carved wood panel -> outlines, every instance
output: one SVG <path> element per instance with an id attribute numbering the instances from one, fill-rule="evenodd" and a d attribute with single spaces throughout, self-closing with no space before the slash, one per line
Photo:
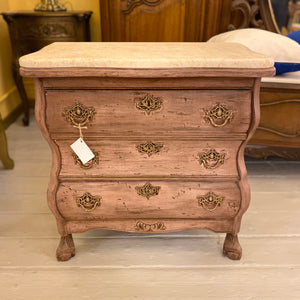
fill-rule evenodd
<path id="1" fill-rule="evenodd" d="M 23 24 L 22 31 L 22 38 L 33 38 L 37 39 L 46 38 L 74 38 L 76 34 L 75 31 L 75 26 L 74 22 L 59 22 L 61 23 L 53 22 L 46 22 L 42 24 L 37 24 L 28 22 L 25 24 Z"/>
<path id="2" fill-rule="evenodd" d="M 151 41 L 156 42 L 171 41 L 175 42 L 192 41 L 204 41 L 217 33 L 226 31 L 228 25 L 230 20 L 231 0 L 216 0 L 212 1 L 206 0 L 100 0 L 102 35 L 103 41 Z"/>
<path id="3" fill-rule="evenodd" d="M 135 8 L 139 6 L 144 5 L 151 7 L 153 7 L 157 6 L 163 2 L 165 0 L 123 0 L 121 1 L 122 7 L 122 11 L 124 14 L 128 14 L 132 12 Z"/>
<path id="4" fill-rule="evenodd" d="M 270 12 L 270 5 L 268 0 L 163 0 L 100 0 L 100 4 L 102 35 L 103 41 L 124 41 L 165 42 L 169 41 L 178 42 L 206 41 L 211 37 L 219 33 L 239 28 L 246 28 L 248 27 L 261 28 L 276 32 L 278 31 Z"/>
<path id="5" fill-rule="evenodd" d="M 227 28 L 229 30 L 239 29 L 244 28 L 258 28 L 267 30 L 275 32 L 278 32 L 278 29 L 272 16 L 271 8 L 270 4 L 268 0 L 233 0 L 231 8 L 231 21 Z"/>

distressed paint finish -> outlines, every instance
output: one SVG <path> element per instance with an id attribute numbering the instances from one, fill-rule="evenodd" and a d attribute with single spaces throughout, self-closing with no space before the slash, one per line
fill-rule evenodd
<path id="1" fill-rule="evenodd" d="M 23 75 L 36 74 L 36 113 L 37 121 L 52 151 L 53 161 L 48 192 L 48 203 L 57 220 L 58 229 L 62 239 L 57 251 L 57 260 L 67 260 L 75 254 L 72 233 L 96 229 L 109 229 L 140 233 L 157 233 L 195 229 L 209 229 L 214 231 L 227 233 L 224 245 L 224 254 L 233 259 L 241 259 L 241 250 L 237 236 L 239 231 L 242 217 L 250 202 L 250 191 L 243 157 L 245 145 L 253 133 L 259 122 L 259 92 L 260 76 L 273 73 L 273 69 L 232 70 L 224 69 L 179 69 L 165 70 L 166 76 L 158 70 L 112 69 L 107 71 L 100 69 L 51 69 L 46 72 L 38 70 L 22 68 Z M 88 121 L 82 131 L 85 140 L 95 152 L 99 152 L 99 163 L 88 169 L 83 169 L 76 165 L 68 145 L 79 137 L 79 130 L 66 121 L 63 113 L 65 108 L 73 106 L 76 102 L 93 108 L 95 112 L 94 117 Z M 230 111 L 230 120 L 212 122 L 206 116 L 207 111 L 215 108 L 219 104 Z M 213 168 L 208 167 L 212 162 L 205 164 L 201 162 L 199 154 L 214 152 L 222 154 L 222 161 Z M 222 200 L 215 209 L 211 210 L 199 203 L 200 199 L 212 193 L 219 196 Z M 137 150 L 137 145 L 152 142 L 163 146 L 160 151 L 150 156 Z M 85 209 L 79 205 L 76 200 L 84 195 L 91 195 L 91 199 L 101 199 L 101 203 L 92 209 Z M 138 187 L 142 187 L 148 183 L 158 190 L 147 197 L 138 193 Z M 142 105 L 147 109 L 143 111 L 136 107 L 136 98 L 142 98 L 148 94 L 152 95 Z M 147 106 L 157 105 L 150 101 L 152 97 L 161 99 L 160 106 L 148 111 Z M 91 207 L 88 197 L 84 206 Z M 223 122 L 225 126 L 214 126 Z"/>
<path id="2" fill-rule="evenodd" d="M 144 153 L 140 153 L 135 147 L 143 142 L 146 142 L 149 138 L 139 139 L 129 138 L 125 140 L 106 138 L 91 139 L 87 137 L 85 141 L 93 151 L 99 153 L 99 163 L 94 165 L 88 169 L 83 169 L 78 165 L 75 164 L 70 146 L 76 139 L 60 140 L 55 140 L 60 150 L 62 163 L 61 170 L 59 175 L 63 178 L 88 176 L 97 177 L 120 177 L 163 176 L 182 177 L 180 176 L 193 177 L 201 177 L 205 176 L 238 178 L 238 172 L 235 158 L 242 142 L 234 140 L 230 141 L 202 140 L 197 139 L 161 138 L 154 137 L 150 139 L 163 146 L 159 153 L 154 153 L 150 157 Z M 207 152 L 211 149 L 215 149 L 218 152 L 225 155 L 224 163 L 214 169 L 209 169 L 200 163 L 199 153 Z"/>
<path id="3" fill-rule="evenodd" d="M 88 220 L 123 219 L 153 219 L 157 218 L 162 219 L 194 219 L 200 224 L 200 219 L 231 218 L 238 214 L 241 198 L 241 193 L 237 182 L 211 182 L 199 181 L 193 182 L 189 181 L 185 182 L 179 181 L 170 182 L 166 181 L 149 181 L 152 185 L 160 187 L 158 194 L 147 199 L 137 193 L 136 188 L 144 185 L 146 181 L 133 181 L 91 182 L 83 184 L 79 181 L 73 182 L 64 182 L 59 185 L 57 196 L 57 206 L 59 211 L 64 217 L 67 220 L 83 221 Z M 210 190 L 224 198 L 221 205 L 215 211 L 209 211 L 198 204 L 198 197 L 207 194 Z M 80 207 L 76 203 L 76 198 L 83 195 L 87 191 L 93 195 L 101 196 L 101 206 L 91 211 L 87 211 Z"/>
<path id="4" fill-rule="evenodd" d="M 100 228 L 143 233 L 156 233 L 201 228 L 230 233 L 233 238 L 227 238 L 224 248 L 224 254 L 233 259 L 240 259 L 242 250 L 237 242 L 241 219 L 250 202 L 250 192 L 243 159 L 244 146 L 257 125 L 259 112 L 258 101 L 259 80 L 255 80 L 254 91 L 250 88 L 241 90 L 232 88 L 228 90 L 180 90 L 180 85 L 172 86 L 172 90 L 155 90 L 155 80 L 152 89 L 146 92 L 163 98 L 162 108 L 149 114 L 136 110 L 134 101 L 135 97 L 146 94 L 143 90 L 108 90 L 94 89 L 84 90 L 84 85 L 75 90 L 49 89 L 43 87 L 44 80 L 37 79 L 37 104 L 36 108 L 37 120 L 53 151 L 53 164 L 48 192 L 49 206 L 56 217 L 59 230 L 62 237 L 57 256 L 58 260 L 66 260 L 75 254 L 70 234 Z M 78 129 L 74 129 L 64 118 L 62 112 L 64 108 L 72 105 L 74 101 L 83 102 L 86 106 L 95 108 L 95 118 L 87 123 L 83 133 L 85 140 L 95 152 L 99 152 L 99 163 L 87 170 L 75 165 L 69 145 L 78 135 Z M 219 102 L 233 110 L 235 116 L 223 127 L 214 127 L 205 117 L 205 109 L 213 108 Z M 213 149 L 226 155 L 224 163 L 214 169 L 206 168 L 199 160 L 199 154 Z M 101 197 L 101 206 L 87 212 L 76 204 L 76 198 L 88 192 L 92 195 Z M 219 207 L 212 211 L 207 210 L 198 203 L 198 198 L 210 192 L 221 195 L 224 199 Z M 159 194 L 148 199 L 137 194 L 135 187 L 144 185 L 148 181 L 160 188 Z M 149 156 L 136 150 L 137 145 L 149 141 L 164 145 L 160 152 Z M 212 78 L 218 84 L 222 79 Z"/>
<path id="5" fill-rule="evenodd" d="M 43 89 L 43 80 L 36 80 L 37 88 L 37 120 L 53 152 L 53 164 L 48 193 L 48 200 L 50 207 L 57 218 L 59 231 L 62 237 L 57 256 L 59 260 L 66 260 L 74 255 L 70 234 L 97 228 L 105 228 L 133 232 L 155 233 L 200 228 L 210 229 L 217 232 L 226 232 L 230 234 L 224 245 L 224 254 L 233 259 L 240 259 L 242 250 L 236 241 L 242 216 L 249 204 L 250 194 L 243 158 L 244 146 L 257 125 L 259 110 L 258 101 L 259 79 L 254 86 L 254 92 L 250 89 L 212 90 L 180 90 L 180 85 L 172 86 L 177 90 L 155 90 L 155 84 L 150 93 L 163 99 L 162 109 L 148 114 L 135 109 L 134 97 L 144 95 L 146 91 L 108 90 L 83 90 L 84 86 L 75 90 Z M 75 164 L 68 145 L 76 138 L 78 131 L 65 121 L 62 112 L 65 107 L 72 105 L 73 101 L 83 102 L 87 106 L 95 108 L 95 119 L 86 124 L 86 128 L 83 132 L 86 141 L 94 151 L 99 152 L 99 163 L 88 169 L 82 169 Z M 205 117 L 205 109 L 213 108 L 216 103 L 222 103 L 234 111 L 234 117 L 223 127 L 214 127 Z M 214 169 L 206 168 L 199 160 L 199 154 L 214 148 L 218 153 L 225 154 L 225 162 Z M 87 211 L 76 205 L 76 198 L 88 192 L 92 195 L 101 197 L 101 205 L 92 211 Z M 198 204 L 198 198 L 210 192 L 220 195 L 225 199 L 213 212 Z M 149 140 L 165 146 L 159 152 L 150 156 L 137 152 L 136 145 Z M 148 199 L 137 194 L 135 187 L 144 185 L 148 181 L 161 188 L 158 194 Z"/>
<path id="6" fill-rule="evenodd" d="M 204 131 L 209 132 L 210 136 L 237 133 L 246 133 L 249 127 L 249 113 L 251 101 L 251 92 L 248 90 L 185 90 L 186 91 L 171 90 L 135 90 L 131 91 L 125 90 L 120 91 L 112 90 L 71 90 L 65 91 L 51 90 L 46 93 L 47 102 L 52 103 L 47 108 L 46 113 L 47 123 L 50 133 L 56 133 L 65 132 L 77 134 L 77 129 L 67 122 L 62 114 L 65 109 L 74 105 L 78 102 L 88 107 L 93 107 L 95 111 L 94 119 L 86 124 L 88 128 L 83 132 L 87 135 L 96 132 L 99 134 L 114 134 L 118 133 L 132 135 L 137 133 L 143 136 L 147 136 L 156 133 L 164 134 L 168 132 L 173 132 L 177 135 L 188 132 L 195 133 L 199 136 Z M 227 124 L 222 128 L 214 127 L 206 117 L 206 110 L 212 109 L 219 103 L 229 108 L 233 111 L 233 117 L 231 122 Z M 156 110 L 148 112 L 137 109 L 135 99 L 144 97 L 148 94 L 155 97 L 159 97 L 162 101 L 161 107 Z M 52 121 L 54 118 L 56 122 Z"/>

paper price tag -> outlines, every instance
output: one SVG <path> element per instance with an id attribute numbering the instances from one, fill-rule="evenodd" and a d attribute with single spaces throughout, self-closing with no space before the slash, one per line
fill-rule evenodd
<path id="1" fill-rule="evenodd" d="M 82 138 L 80 138 L 77 140 L 70 146 L 79 158 L 83 164 L 85 164 L 93 158 L 95 157 L 95 156 L 88 146 L 84 141 Z"/>

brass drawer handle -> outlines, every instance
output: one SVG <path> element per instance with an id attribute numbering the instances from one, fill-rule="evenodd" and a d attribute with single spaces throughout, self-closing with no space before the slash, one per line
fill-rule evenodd
<path id="1" fill-rule="evenodd" d="M 141 221 L 138 221 L 136 224 L 135 229 L 138 231 L 150 232 L 157 231 L 162 231 L 166 229 L 166 227 L 163 222 L 159 222 L 150 224 L 145 223 Z"/>
<path id="2" fill-rule="evenodd" d="M 94 196 L 92 195 L 88 192 L 86 192 L 83 196 L 79 197 L 76 197 L 76 200 L 77 206 L 83 208 L 84 210 L 89 212 L 96 209 L 97 207 L 101 205 L 101 201 L 102 197 L 98 196 Z"/>
<path id="3" fill-rule="evenodd" d="M 92 107 L 87 107 L 77 102 L 76 104 L 71 107 L 64 108 L 63 115 L 65 117 L 66 121 L 70 122 L 72 125 L 79 128 L 85 126 L 88 122 L 92 120 L 95 114 L 95 109 Z"/>
<path id="4" fill-rule="evenodd" d="M 200 153 L 198 154 L 200 161 L 200 165 L 203 164 L 206 169 L 215 169 L 223 164 L 224 164 L 225 156 L 225 154 L 223 153 L 218 153 L 215 149 L 211 149 L 207 152 Z"/>
<path id="5" fill-rule="evenodd" d="M 209 211 L 213 211 L 217 209 L 217 207 L 219 207 L 224 199 L 224 197 L 217 195 L 212 192 L 208 192 L 206 195 L 197 197 L 198 201 L 198 205 L 203 207 L 205 210 Z"/>
<path id="6" fill-rule="evenodd" d="M 159 186 L 154 186 L 149 182 L 148 182 L 143 185 L 144 186 L 138 187 L 140 186 L 135 187 L 136 191 L 137 191 L 138 195 L 140 195 L 147 198 L 149 200 L 150 197 L 158 195 L 159 191 L 161 187 Z"/>
<path id="7" fill-rule="evenodd" d="M 154 97 L 153 95 L 147 94 L 143 97 L 138 97 L 134 99 L 136 106 L 137 109 L 144 111 L 148 115 L 153 111 L 158 110 L 161 108 L 162 104 L 162 99 L 158 97 Z"/>
<path id="8" fill-rule="evenodd" d="M 72 155 L 74 162 L 75 165 L 79 165 L 80 168 L 87 169 L 91 169 L 95 164 L 99 164 L 99 152 L 92 152 L 96 155 L 90 161 L 85 164 L 82 163 L 78 156 L 74 153 L 72 153 Z"/>
<path id="9" fill-rule="evenodd" d="M 137 150 L 141 153 L 143 154 L 147 154 L 149 157 L 153 154 L 160 152 L 160 151 L 163 147 L 163 145 L 159 145 L 152 142 L 148 142 L 144 144 L 140 144 L 136 146 Z"/>
<path id="10" fill-rule="evenodd" d="M 227 108 L 220 104 L 218 104 L 211 109 L 204 110 L 205 114 L 205 118 L 210 121 L 211 125 L 215 127 L 223 127 L 232 120 L 233 115 L 233 111 L 232 110 Z"/>

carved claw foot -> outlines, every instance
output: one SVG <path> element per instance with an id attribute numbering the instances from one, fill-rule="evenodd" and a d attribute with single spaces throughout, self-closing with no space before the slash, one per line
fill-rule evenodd
<path id="1" fill-rule="evenodd" d="M 239 243 L 237 235 L 233 235 L 229 233 L 227 233 L 224 243 L 223 250 L 223 254 L 225 255 L 229 258 L 233 260 L 240 260 L 242 255 L 242 249 Z"/>
<path id="2" fill-rule="evenodd" d="M 72 236 L 70 233 L 69 235 L 62 237 L 61 238 L 59 245 L 56 252 L 56 256 L 58 261 L 66 261 L 75 256 L 75 247 Z"/>

